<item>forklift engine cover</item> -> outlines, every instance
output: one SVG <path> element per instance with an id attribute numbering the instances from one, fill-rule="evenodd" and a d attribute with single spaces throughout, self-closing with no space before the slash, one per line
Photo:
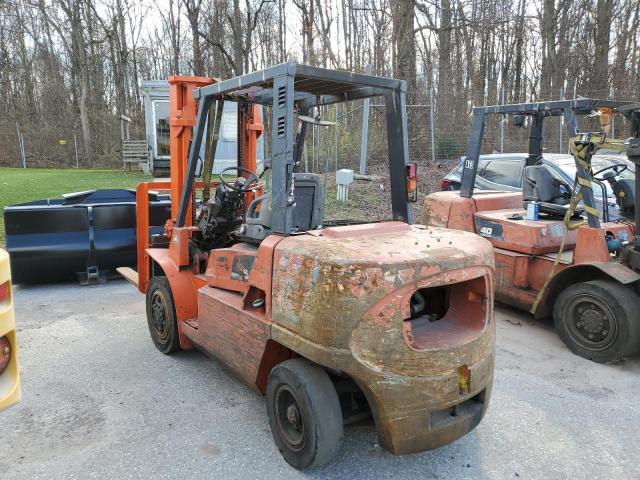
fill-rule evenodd
<path id="1" fill-rule="evenodd" d="M 347 374 L 357 383 L 367 398 L 373 413 L 381 445 L 395 454 L 416 452 L 439 447 L 451 442 L 473 429 L 481 421 L 488 403 L 493 377 L 495 331 L 492 288 L 493 254 L 490 242 L 470 233 L 395 222 L 335 227 L 282 239 L 274 250 L 272 312 L 272 339 L 317 363 Z M 415 307 L 416 294 L 424 299 Z"/>

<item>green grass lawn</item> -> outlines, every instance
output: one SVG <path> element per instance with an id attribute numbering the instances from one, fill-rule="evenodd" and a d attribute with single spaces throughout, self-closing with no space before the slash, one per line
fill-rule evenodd
<path id="1" fill-rule="evenodd" d="M 100 170 L 50 169 L 34 169 L 0 168 L 0 211 L 6 206 L 40 199 L 59 198 L 65 193 L 97 189 L 120 188 L 135 188 L 137 184 L 150 179 L 151 177 L 140 172 L 135 172 Z M 4 246 L 4 217 L 0 215 L 0 246 Z"/>

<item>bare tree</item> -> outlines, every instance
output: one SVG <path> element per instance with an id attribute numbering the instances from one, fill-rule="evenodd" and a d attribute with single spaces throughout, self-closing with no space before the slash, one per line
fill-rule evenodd
<path id="1" fill-rule="evenodd" d="M 0 3 L 0 105 L 7 114 L 0 120 L 4 132 L 16 132 L 15 123 L 27 137 L 32 163 L 70 164 L 71 149 L 58 141 L 76 136 L 82 163 L 92 165 L 118 162 L 119 115 L 127 113 L 134 118 L 134 131 L 142 129 L 141 80 L 183 73 L 226 78 L 293 58 L 318 66 L 362 71 L 371 63 L 374 74 L 400 77 L 408 82 L 409 101 L 426 105 L 430 88 L 436 93 L 437 142 L 462 144 L 470 108 L 476 104 L 557 98 L 561 95 L 594 95 L 636 100 L 640 97 L 640 3 L 636 0 L 375 0 L 111 0 L 5 0 Z M 412 108 L 410 127 L 412 149 L 422 152 L 427 146 L 429 121 Z M 15 163 L 18 155 L 15 138 L 5 141 L 0 163 Z M 558 129 L 544 133 L 551 142 Z"/>
<path id="2" fill-rule="evenodd" d="M 193 74 L 199 76 L 204 75 L 204 62 L 203 55 L 200 43 L 200 36 L 198 33 L 200 12 L 202 3 L 202 0 L 181 0 L 186 10 L 186 15 L 191 29 Z"/>

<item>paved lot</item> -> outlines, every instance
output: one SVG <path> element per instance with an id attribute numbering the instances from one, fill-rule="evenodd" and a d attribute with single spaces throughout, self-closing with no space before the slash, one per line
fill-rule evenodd
<path id="1" fill-rule="evenodd" d="M 498 338 L 496 377 L 488 415 L 475 431 L 451 445 L 435 451 L 396 458 L 378 448 L 373 430 L 347 430 L 343 452 L 331 466 L 301 474 L 288 466 L 276 450 L 269 431 L 264 400 L 199 352 L 184 352 L 168 357 L 157 352 L 148 337 L 142 296 L 122 280 L 102 286 L 80 287 L 74 285 L 16 288 L 16 298 L 23 386 L 23 403 L 0 414 L 0 479 L 125 478 L 205 478 L 230 480 L 236 478 L 422 478 L 486 478 L 605 479 L 640 478 L 640 466 L 637 461 L 640 448 L 640 358 L 629 359 L 616 365 L 601 366 L 572 356 L 560 342 L 549 325 L 529 321 L 529 317 L 504 308 L 497 310 Z"/>

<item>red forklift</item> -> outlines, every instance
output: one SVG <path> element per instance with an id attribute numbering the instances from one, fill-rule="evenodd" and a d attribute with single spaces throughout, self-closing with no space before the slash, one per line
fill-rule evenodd
<path id="1" fill-rule="evenodd" d="M 427 225 L 459 229 L 480 234 L 493 243 L 496 268 L 496 300 L 529 311 L 537 318 L 553 316 L 556 331 L 564 342 L 574 353 L 597 362 L 608 362 L 640 352 L 640 241 L 638 226 L 640 222 L 640 200 L 636 195 L 640 182 L 637 171 L 640 160 L 640 104 L 581 98 L 573 100 L 483 107 L 475 108 L 460 192 L 439 192 L 429 195 L 425 202 L 425 221 Z M 522 192 L 475 191 L 475 183 L 484 131 L 485 119 L 489 115 L 509 116 L 517 127 L 530 124 L 529 153 L 524 171 Z M 573 185 L 568 185 L 541 162 L 543 147 L 543 121 L 550 117 L 562 117 L 568 129 L 577 174 Z M 597 172 L 592 172 L 591 157 L 601 147 L 626 152 L 629 163 L 623 160 Z M 630 128 L 630 138 L 624 141 L 609 138 L 612 120 L 617 113 Z M 579 134 L 578 117 L 599 117 L 600 132 Z M 608 222 L 608 191 L 614 192 L 623 220 Z M 603 192 L 602 212 L 595 208 L 594 190 Z M 619 176 L 635 164 L 635 180 Z"/>
<path id="2" fill-rule="evenodd" d="M 154 344 L 164 354 L 196 347 L 217 360 L 267 398 L 267 410 L 274 441 L 287 462 L 300 469 L 321 465 L 331 460 L 340 448 L 344 425 L 373 418 L 381 446 L 395 454 L 418 452 L 448 444 L 473 429 L 482 419 L 489 401 L 494 370 L 493 257 L 490 243 L 471 233 L 412 225 L 411 200 L 415 199 L 416 164 L 409 164 L 404 81 L 288 63 L 216 83 L 204 78 L 170 77 L 171 182 L 142 183 L 137 190 L 138 268 L 120 270 L 146 297 L 148 327 Z M 380 223 L 334 222 L 323 220 L 323 186 L 319 176 L 299 171 L 307 123 L 318 121 L 319 107 L 370 97 L 380 97 L 385 104 L 391 186 L 391 219 Z M 238 102 L 238 166 L 224 169 L 214 182 L 211 176 L 224 101 Z M 148 237 L 148 197 L 155 190 L 171 190 L 172 216 L 163 235 Z M 256 171 L 255 146 L 259 135 L 264 135 L 270 158 L 264 168 L 272 179 Z M 201 164 L 202 179 L 195 178 Z"/>

